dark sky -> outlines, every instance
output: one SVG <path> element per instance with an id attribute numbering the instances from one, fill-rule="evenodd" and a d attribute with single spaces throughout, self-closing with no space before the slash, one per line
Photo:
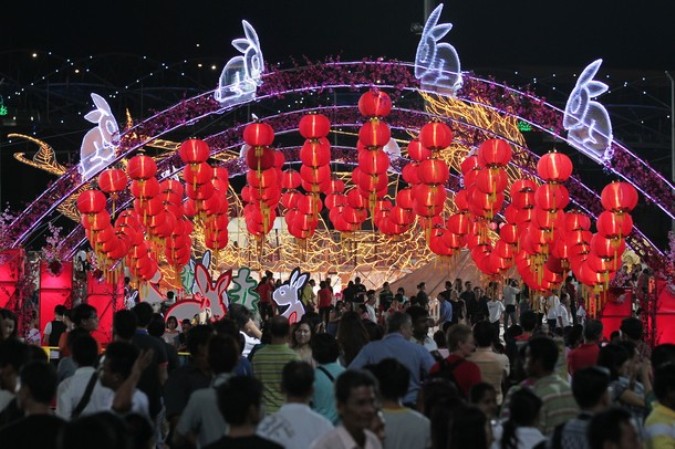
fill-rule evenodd
<path id="1" fill-rule="evenodd" d="M 18 48 L 48 49 L 70 57 L 119 51 L 173 59 L 185 57 L 222 55 L 225 61 L 232 53 L 229 41 L 241 34 L 240 19 L 247 18 L 258 31 L 267 61 L 285 61 L 291 55 L 315 58 L 342 53 L 346 59 L 368 56 L 386 56 L 406 60 L 413 60 L 417 37 L 410 32 L 410 24 L 422 19 L 422 0 L 189 0 L 130 0 L 108 1 L 57 0 L 47 1 L 16 0 L 3 6 L 0 23 L 3 36 L 0 51 Z M 516 67 L 523 65 L 585 66 L 592 59 L 603 57 L 607 68 L 675 69 L 675 2 L 668 0 L 576 0 L 561 2 L 534 0 L 465 0 L 447 2 L 441 19 L 455 24 L 447 39 L 455 45 L 465 68 L 480 67 Z"/>

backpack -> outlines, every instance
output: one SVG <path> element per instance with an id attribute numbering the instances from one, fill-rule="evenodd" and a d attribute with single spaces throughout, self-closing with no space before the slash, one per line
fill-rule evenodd
<path id="1" fill-rule="evenodd" d="M 466 360 L 462 358 L 450 364 L 445 358 L 440 359 L 438 362 L 439 366 L 439 370 L 430 376 L 432 378 L 439 378 L 448 380 L 452 384 L 453 384 L 461 396 L 464 397 L 463 391 L 460 387 L 454 375 L 454 370 Z"/>

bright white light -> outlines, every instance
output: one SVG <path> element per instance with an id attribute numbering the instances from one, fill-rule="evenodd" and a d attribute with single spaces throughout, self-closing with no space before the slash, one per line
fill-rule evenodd
<path id="1" fill-rule="evenodd" d="M 461 67 L 458 55 L 454 47 L 446 42 L 438 43 L 452 28 L 452 23 L 438 24 L 443 7 L 441 3 L 431 14 L 426 23 L 417 48 L 415 64 L 415 77 L 420 81 L 423 88 L 454 94 L 462 85 Z"/>
<path id="2" fill-rule="evenodd" d="M 613 154 L 611 147 L 613 138 L 611 120 L 605 107 L 594 99 L 608 90 L 608 85 L 593 79 L 599 70 L 602 60 L 598 59 L 590 64 L 584 69 L 567 101 L 563 119 L 563 126 L 568 132 L 567 140 L 569 144 L 597 162 L 602 164 L 610 160 Z"/>
<path id="3" fill-rule="evenodd" d="M 88 180 L 100 169 L 104 168 L 114 160 L 116 152 L 116 148 L 119 142 L 119 127 L 111 111 L 109 104 L 99 95 L 92 93 L 91 96 L 96 108 L 85 115 L 85 120 L 98 125 L 86 132 L 81 145 L 81 154 L 80 163 L 78 168 L 84 181 Z"/>

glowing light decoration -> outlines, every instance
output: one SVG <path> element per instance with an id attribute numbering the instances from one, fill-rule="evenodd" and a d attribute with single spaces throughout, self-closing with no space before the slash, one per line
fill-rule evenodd
<path id="1" fill-rule="evenodd" d="M 415 64 L 415 77 L 420 80 L 422 87 L 442 93 L 449 93 L 454 94 L 462 85 L 462 77 L 459 57 L 454 47 L 448 43 L 439 42 L 453 27 L 452 23 L 438 24 L 443 7 L 441 3 L 430 15 L 426 23 L 417 48 Z"/>
<path id="2" fill-rule="evenodd" d="M 276 304 L 281 308 L 285 308 L 281 315 L 289 319 L 290 324 L 300 321 L 305 312 L 304 306 L 300 300 L 301 291 L 305 284 L 309 279 L 310 273 L 301 273 L 300 268 L 295 268 L 291 273 L 290 279 L 274 290 L 272 297 Z"/>
<path id="3" fill-rule="evenodd" d="M 567 142 L 589 157 L 601 164 L 607 163 L 613 157 L 612 144 L 612 127 L 609 115 L 605 107 L 592 99 L 608 91 L 608 85 L 593 79 L 600 67 L 603 59 L 598 59 L 587 66 L 581 74 L 567 101 L 563 118 L 563 127 L 568 131 Z"/>
<path id="4" fill-rule="evenodd" d="M 108 166 L 114 160 L 116 148 L 119 143 L 120 134 L 118 125 L 111 111 L 109 104 L 99 95 L 92 93 L 91 97 L 97 109 L 93 110 L 86 114 L 84 118 L 88 121 L 98 125 L 94 128 L 89 130 L 85 135 L 82 142 L 80 152 L 81 155 L 78 170 L 82 175 L 83 181 L 87 181 L 100 170 Z"/>
<path id="5" fill-rule="evenodd" d="M 224 107 L 230 106 L 250 101 L 255 98 L 257 89 L 262 83 L 262 74 L 264 70 L 264 61 L 257 33 L 254 29 L 246 20 L 242 20 L 245 37 L 232 40 L 232 46 L 243 54 L 231 58 L 226 64 L 221 73 L 218 87 L 214 93 L 214 98 Z"/>

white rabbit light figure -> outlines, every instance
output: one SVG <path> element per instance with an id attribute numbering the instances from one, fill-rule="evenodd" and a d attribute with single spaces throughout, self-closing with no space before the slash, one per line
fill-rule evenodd
<path id="1" fill-rule="evenodd" d="M 438 43 L 453 27 L 452 23 L 438 24 L 443 7 L 441 3 L 430 15 L 426 23 L 417 48 L 415 64 L 415 77 L 420 80 L 422 87 L 434 89 L 442 93 L 449 93 L 454 94 L 462 85 L 462 78 L 459 57 L 454 47 L 448 43 Z"/>
<path id="2" fill-rule="evenodd" d="M 85 181 L 92 177 L 98 170 L 107 166 L 115 159 L 115 149 L 119 142 L 119 128 L 108 103 L 99 95 L 92 93 L 91 97 L 97 109 L 93 110 L 86 114 L 84 118 L 88 121 L 98 125 L 94 128 L 89 130 L 85 135 L 82 141 L 80 163 L 78 169 Z"/>
<path id="3" fill-rule="evenodd" d="M 258 36 L 255 29 L 244 19 L 242 23 L 246 38 L 233 39 L 232 46 L 243 54 L 232 58 L 226 63 L 220 76 L 218 87 L 214 94 L 215 100 L 225 107 L 254 99 L 257 87 L 262 84 L 262 74 L 264 70 L 264 62 Z"/>
<path id="4" fill-rule="evenodd" d="M 590 64 L 584 69 L 567 101 L 563 118 L 563 126 L 568 132 L 568 143 L 599 163 L 603 163 L 610 159 L 612 155 L 611 146 L 613 138 L 611 120 L 605 107 L 592 99 L 602 94 L 608 90 L 608 86 L 600 81 L 593 80 L 601 65 L 603 59 L 598 59 Z"/>
<path id="5" fill-rule="evenodd" d="M 289 280 L 273 291 L 273 299 L 278 306 L 287 306 L 281 315 L 287 318 L 291 324 L 299 322 L 305 312 L 302 302 L 300 300 L 300 294 L 301 290 L 309 278 L 309 273 L 300 274 L 300 270 L 296 267 L 292 272 Z"/>

